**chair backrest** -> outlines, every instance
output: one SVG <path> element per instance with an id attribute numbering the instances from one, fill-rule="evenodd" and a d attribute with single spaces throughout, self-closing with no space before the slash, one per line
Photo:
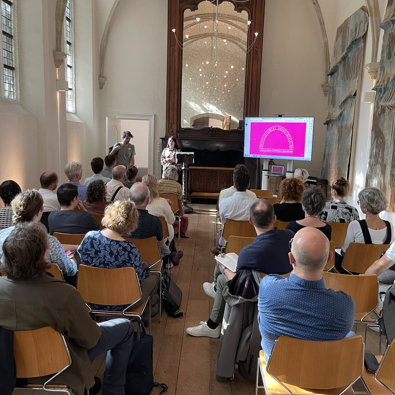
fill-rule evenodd
<path id="1" fill-rule="evenodd" d="M 247 221 L 237 221 L 229 219 L 227 219 L 225 223 L 223 232 L 223 236 L 227 241 L 229 237 L 229 236 L 234 235 L 232 236 L 252 237 L 256 237 L 256 232 L 254 227 Z"/>
<path id="2" fill-rule="evenodd" d="M 159 262 L 161 259 L 160 253 L 158 245 L 157 240 L 153 235 L 152 237 L 143 239 L 129 238 L 124 238 L 134 244 L 140 252 L 143 261 L 149 266 Z"/>
<path id="3" fill-rule="evenodd" d="M 133 267 L 114 268 L 100 268 L 87 266 L 81 264 L 79 267 L 77 288 L 85 302 L 103 305 L 124 305 L 131 304 L 141 299 L 141 291 L 138 279 L 135 271 Z"/>
<path id="4" fill-rule="evenodd" d="M 276 342 L 266 368 L 268 373 L 282 382 L 297 386 L 306 389 L 327 390 L 336 388 L 343 389 L 349 386 L 361 376 L 363 372 L 364 352 L 364 346 L 362 336 L 356 336 L 335 341 L 311 341 L 303 340 L 287 337 L 279 337 Z"/>
<path id="5" fill-rule="evenodd" d="M 373 262 L 380 258 L 383 252 L 384 252 L 389 248 L 390 244 L 364 244 L 351 242 L 347 250 L 344 258 L 342 264 L 343 268 L 351 272 L 360 273 L 364 273 L 371 266 Z"/>
<path id="6" fill-rule="evenodd" d="M 54 231 L 53 236 L 57 238 L 61 244 L 63 244 L 80 245 L 82 241 L 85 236 L 85 234 L 75 234 L 61 233 L 55 232 Z"/>
<path id="7" fill-rule="evenodd" d="M 356 314 L 370 312 L 376 308 L 378 303 L 378 281 L 376 275 L 362 275 L 356 276 L 326 272 L 324 272 L 323 276 L 326 288 L 332 289 L 336 291 L 342 291 L 351 296 L 356 305 Z"/>
<path id="8" fill-rule="evenodd" d="M 335 243 L 335 247 L 343 247 L 347 232 L 348 226 L 350 224 L 346 223 L 333 222 L 329 222 L 323 221 L 326 223 L 330 225 L 332 229 L 331 240 Z"/>
<path id="9" fill-rule="evenodd" d="M 169 237 L 169 232 L 167 223 L 165 217 L 161 216 L 159 218 L 161 222 L 162 226 L 163 236 L 164 239 L 168 237 Z"/>
<path id="10" fill-rule="evenodd" d="M 13 336 L 14 338 L 14 355 L 16 367 L 16 374 L 17 378 L 27 378 L 40 377 L 57 373 L 71 365 L 71 360 L 67 345 L 62 335 L 51 327 L 44 327 L 40 329 L 28 331 L 15 331 Z"/>
<path id="11" fill-rule="evenodd" d="M 160 197 L 171 200 L 172 204 L 171 208 L 173 212 L 177 212 L 179 209 L 178 198 L 176 194 L 160 194 Z"/>
<path id="12" fill-rule="evenodd" d="M 104 214 L 92 214 L 94 213 L 91 214 L 93 218 L 95 218 L 97 222 L 98 222 L 100 226 L 100 230 L 104 229 L 104 226 L 102 224 L 102 220 L 104 216 Z"/>
<path id="13" fill-rule="evenodd" d="M 235 236 L 231 235 L 227 240 L 228 242 L 226 248 L 226 253 L 228 253 L 232 252 L 238 254 L 240 253 L 241 249 L 250 244 L 255 240 L 255 237 L 247 237 Z"/>
<path id="14" fill-rule="evenodd" d="M 376 373 L 376 379 L 382 384 L 388 388 L 395 393 L 395 376 L 394 372 L 395 360 L 395 340 L 393 340 L 391 344 L 387 349 L 382 360 L 380 365 Z"/>
<path id="15" fill-rule="evenodd" d="M 273 193 L 272 190 L 267 190 L 251 189 L 251 191 L 255 193 L 257 197 L 257 198 L 261 198 L 265 199 L 267 198 L 271 198 L 273 197 Z"/>
<path id="16" fill-rule="evenodd" d="M 332 252 L 333 256 L 331 260 L 326 264 L 323 270 L 326 271 L 327 271 L 334 267 L 335 263 L 335 243 L 332 241 L 330 241 L 330 251 Z"/>
<path id="17" fill-rule="evenodd" d="M 276 221 L 273 225 L 279 229 L 285 229 L 289 222 L 277 220 Z"/>
<path id="18" fill-rule="evenodd" d="M 264 199 L 268 201 L 272 204 L 273 205 L 280 202 L 280 201 L 279 197 L 268 197 Z"/>
<path id="19" fill-rule="evenodd" d="M 50 268 L 46 269 L 47 272 L 51 273 L 54 277 L 55 278 L 63 281 L 64 279 L 63 274 L 60 269 L 58 265 L 55 263 L 51 263 L 51 264 Z"/>

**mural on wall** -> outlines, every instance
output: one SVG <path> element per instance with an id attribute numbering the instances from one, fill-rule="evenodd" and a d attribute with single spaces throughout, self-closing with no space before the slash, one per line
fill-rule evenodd
<path id="1" fill-rule="evenodd" d="M 334 47 L 334 55 L 329 73 L 330 77 L 328 95 L 328 114 L 325 122 L 327 126 L 326 139 L 321 177 L 327 179 L 331 182 L 340 177 L 348 178 L 352 136 L 354 123 L 354 114 L 358 79 L 363 62 L 364 48 L 364 37 L 367 31 L 369 18 L 366 7 L 362 7 L 340 25 L 337 31 Z"/>
<path id="2" fill-rule="evenodd" d="M 387 8 L 381 27 L 384 31 L 382 50 L 378 75 L 374 89 L 376 93 L 373 118 L 370 154 L 366 179 L 366 186 L 376 187 L 382 190 L 385 194 L 389 202 L 389 210 L 394 211 L 395 207 L 395 169 L 394 138 L 395 106 L 395 55 L 394 51 L 395 45 L 395 0 L 388 0 Z"/>

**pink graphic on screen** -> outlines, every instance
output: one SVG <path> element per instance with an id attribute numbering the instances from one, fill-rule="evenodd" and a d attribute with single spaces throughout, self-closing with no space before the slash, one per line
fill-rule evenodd
<path id="1" fill-rule="evenodd" d="M 266 123 L 251 122 L 250 145 L 250 154 L 254 155 L 258 155 L 299 157 L 303 158 L 305 155 L 305 141 L 307 124 L 303 122 L 299 123 L 276 123 L 274 122 Z"/>

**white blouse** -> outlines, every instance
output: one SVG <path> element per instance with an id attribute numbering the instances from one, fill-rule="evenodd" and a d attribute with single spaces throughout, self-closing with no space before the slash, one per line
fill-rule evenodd
<path id="1" fill-rule="evenodd" d="M 174 236 L 174 231 L 173 224 L 175 220 L 175 217 L 171 208 L 166 199 L 160 197 L 155 199 L 154 199 L 148 204 L 146 208 L 150 214 L 158 217 L 163 216 L 166 220 L 169 232 L 169 241 L 173 240 Z"/>

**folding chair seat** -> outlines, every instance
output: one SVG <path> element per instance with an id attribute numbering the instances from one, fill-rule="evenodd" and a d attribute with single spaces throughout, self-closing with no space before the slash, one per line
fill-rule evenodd
<path id="1" fill-rule="evenodd" d="M 44 327 L 39 329 L 30 331 L 14 331 L 14 354 L 17 378 L 34 378 L 52 375 L 44 384 L 29 384 L 27 388 L 36 390 L 58 392 L 71 394 L 69 387 L 65 385 L 56 385 L 51 383 L 56 377 L 69 367 L 72 363 L 68 347 L 63 335 L 50 327 Z"/>
<path id="2" fill-rule="evenodd" d="M 178 242 L 178 244 L 180 244 L 181 232 L 181 215 L 179 209 L 179 202 L 178 198 L 176 194 L 171 193 L 169 194 L 160 194 L 160 198 L 161 197 L 165 199 L 169 199 L 172 203 L 172 208 L 171 206 L 174 215 L 178 218 L 179 222 Z"/>
<path id="3" fill-rule="evenodd" d="M 350 224 L 346 223 L 333 222 L 329 222 L 323 221 L 326 223 L 330 225 L 332 229 L 332 231 L 331 240 L 335 243 L 335 247 L 343 247 L 347 232 L 348 226 Z"/>
<path id="4" fill-rule="evenodd" d="M 289 222 L 277 220 L 276 221 L 273 225 L 279 229 L 283 229 L 281 230 L 285 229 Z"/>
<path id="5" fill-rule="evenodd" d="M 266 363 L 263 350 L 259 353 L 256 386 L 256 395 L 258 391 L 258 381 L 260 370 L 265 390 L 267 395 L 294 394 L 294 395 L 315 394 L 337 395 L 342 394 L 354 394 L 350 386 L 362 376 L 363 370 L 364 344 L 361 336 L 357 336 L 334 341 L 311 341 L 296 339 L 288 337 L 278 337 L 268 362 Z"/>
<path id="6" fill-rule="evenodd" d="M 326 271 L 328 271 L 334 268 L 335 264 L 335 243 L 332 241 L 330 241 L 330 251 L 332 251 L 333 255 L 332 259 L 326 264 L 323 270 Z"/>
<path id="7" fill-rule="evenodd" d="M 64 281 L 63 273 L 61 271 L 59 267 L 56 263 L 51 263 L 51 266 L 45 271 L 51 273 L 56 279 Z"/>
<path id="8" fill-rule="evenodd" d="M 91 315 L 130 318 L 134 321 L 136 320 L 142 329 L 142 315 L 148 303 L 150 311 L 150 296 L 134 309 L 133 305 L 140 301 L 142 297 L 139 281 L 136 273 L 133 267 L 113 268 L 98 268 L 80 264 L 79 268 L 77 288 L 88 307 Z M 104 310 L 94 309 L 91 304 L 110 306 L 127 305 L 127 307 L 121 311 L 113 310 Z"/>
<path id="9" fill-rule="evenodd" d="M 54 231 L 53 236 L 57 238 L 61 244 L 80 245 L 82 241 L 85 236 L 85 234 L 72 234 L 55 232 Z"/>
<path id="10" fill-rule="evenodd" d="M 238 254 L 240 253 L 241 249 L 250 244 L 255 240 L 255 237 L 245 237 L 235 236 L 231 235 L 233 236 L 229 236 L 228 241 L 226 248 L 226 253 L 228 253 L 232 252 Z"/>
<path id="11" fill-rule="evenodd" d="M 93 218 L 95 218 L 97 222 L 98 222 L 100 226 L 100 230 L 104 229 L 104 226 L 102 224 L 102 220 L 104 216 L 103 214 L 91 214 Z"/>
<path id="12" fill-rule="evenodd" d="M 272 190 L 265 190 L 251 189 L 251 192 L 254 192 L 256 194 L 257 198 L 264 199 L 271 198 L 273 197 L 273 193 Z"/>

